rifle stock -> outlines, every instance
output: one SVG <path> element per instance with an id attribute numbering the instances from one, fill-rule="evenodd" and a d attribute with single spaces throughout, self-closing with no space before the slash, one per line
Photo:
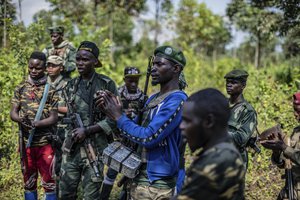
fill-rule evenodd
<path id="1" fill-rule="evenodd" d="M 99 165 L 96 154 L 92 145 L 89 138 L 85 138 L 84 143 L 84 147 L 89 163 L 92 168 L 94 172 L 96 177 L 100 177 Z M 80 116 L 78 113 L 72 113 L 70 117 L 70 119 L 66 119 L 66 121 L 71 121 L 71 123 L 74 129 L 77 128 L 84 128 L 84 125 Z M 65 142 L 63 150 L 66 152 L 70 153 L 73 146 L 75 142 L 73 138 L 72 137 L 68 137 Z"/>

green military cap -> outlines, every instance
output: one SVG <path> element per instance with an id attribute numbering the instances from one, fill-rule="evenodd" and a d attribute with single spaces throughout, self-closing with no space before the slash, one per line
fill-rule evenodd
<path id="1" fill-rule="evenodd" d="M 156 48 L 154 52 L 154 56 L 159 56 L 171 61 L 172 61 L 182 66 L 183 68 L 186 64 L 186 59 L 182 51 L 176 49 L 170 46 L 161 46 L 157 48 Z"/>
<path id="2" fill-rule="evenodd" d="M 55 65 L 62 65 L 64 61 L 63 60 L 60 56 L 52 55 L 53 56 L 49 56 L 47 60 L 47 66 L 49 62 L 50 63 L 51 63 Z"/>
<path id="3" fill-rule="evenodd" d="M 62 26 L 55 26 L 53 27 L 49 27 L 48 29 L 50 33 L 50 34 L 55 33 L 63 34 L 64 32 L 64 27 Z"/>
<path id="4" fill-rule="evenodd" d="M 223 77 L 226 79 L 237 79 L 242 81 L 246 81 L 248 76 L 250 75 L 246 72 L 248 71 L 238 69 L 234 69 L 236 70 L 233 70 L 228 73 Z"/>

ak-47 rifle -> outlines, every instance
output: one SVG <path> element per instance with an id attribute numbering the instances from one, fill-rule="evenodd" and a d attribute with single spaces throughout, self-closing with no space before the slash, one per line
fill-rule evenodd
<path id="1" fill-rule="evenodd" d="M 285 187 L 287 195 L 289 200 L 295 200 L 294 195 L 294 188 L 293 181 L 292 168 L 292 164 L 290 159 L 286 158 L 285 161 Z M 286 135 L 285 142 L 288 145 L 286 146 L 290 146 L 290 138 L 287 136 Z"/>
<path id="2" fill-rule="evenodd" d="M 84 128 L 84 125 L 80 116 L 78 113 L 74 112 L 73 106 L 71 104 L 68 100 L 65 89 L 64 91 L 63 89 L 63 94 L 65 97 L 69 115 L 68 117 L 63 119 L 63 122 L 67 124 L 71 124 L 73 130 L 77 128 Z M 96 154 L 89 138 L 85 138 L 84 143 L 84 148 L 87 155 L 88 160 L 94 172 L 96 177 L 100 177 L 99 166 L 99 165 Z M 67 136 L 64 143 L 63 148 L 62 148 L 64 152 L 70 153 L 72 150 L 73 146 L 75 142 L 73 136 L 70 135 L 71 131 L 70 131 Z"/>
<path id="3" fill-rule="evenodd" d="M 146 75 L 146 79 L 144 89 L 144 94 L 145 96 L 143 104 L 139 110 L 138 113 L 138 124 L 141 125 L 143 119 L 143 115 L 144 111 L 143 112 L 143 107 L 145 104 L 148 98 L 147 93 L 149 82 L 150 77 L 151 73 L 151 69 L 153 60 L 153 56 L 150 56 L 148 59 L 148 63 Z M 117 186 L 120 187 L 128 180 L 128 177 L 127 177 L 123 175 L 117 183 Z"/>

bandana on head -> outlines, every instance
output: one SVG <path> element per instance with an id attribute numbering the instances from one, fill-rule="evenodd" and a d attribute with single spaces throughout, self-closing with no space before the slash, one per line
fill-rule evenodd
<path id="1" fill-rule="evenodd" d="M 296 105 L 300 105 L 300 92 L 298 92 L 294 94 L 293 97 L 293 103 Z"/>

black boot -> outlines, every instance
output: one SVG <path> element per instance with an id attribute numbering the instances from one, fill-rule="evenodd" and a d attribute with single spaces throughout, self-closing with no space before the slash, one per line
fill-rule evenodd
<path id="1" fill-rule="evenodd" d="M 103 182 L 100 196 L 101 200 L 109 200 L 109 197 L 111 193 L 113 186 L 113 185 L 104 184 Z"/>

